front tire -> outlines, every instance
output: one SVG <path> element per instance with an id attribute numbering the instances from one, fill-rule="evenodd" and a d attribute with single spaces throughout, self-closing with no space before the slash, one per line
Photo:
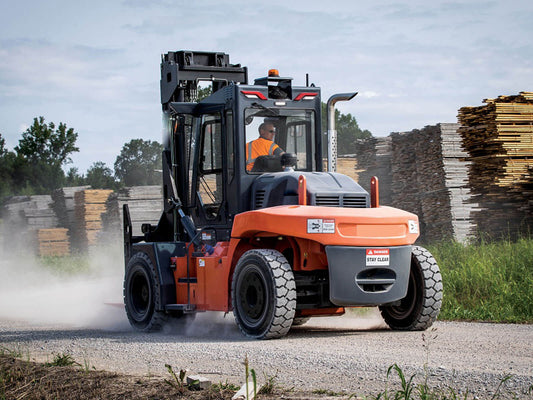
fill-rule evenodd
<path id="1" fill-rule="evenodd" d="M 270 339 L 284 336 L 288 333 L 294 318 L 296 306 L 296 289 L 293 272 L 286 258 L 279 251 L 267 249 L 248 250 L 240 259 L 235 269 L 232 282 L 232 304 L 236 321 L 241 331 L 248 337 L 258 339 Z"/>
<path id="2" fill-rule="evenodd" d="M 441 273 L 436 261 L 428 250 L 418 246 L 413 246 L 408 289 L 406 297 L 400 300 L 399 304 L 379 307 L 382 316 L 391 329 L 396 330 L 424 330 L 430 327 L 438 317 L 442 303 L 442 297 L 443 289 Z"/>
<path id="3" fill-rule="evenodd" d="M 154 267 L 149 257 L 144 253 L 139 252 L 134 254 L 130 259 L 127 265 L 124 283 L 124 300 L 126 313 L 130 323 L 135 329 L 146 332 L 160 330 L 168 318 L 165 313 L 157 310 L 159 307 L 160 287 L 156 278 Z"/>

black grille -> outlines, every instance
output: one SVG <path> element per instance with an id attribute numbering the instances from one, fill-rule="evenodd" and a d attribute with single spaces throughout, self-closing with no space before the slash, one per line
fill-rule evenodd
<path id="1" fill-rule="evenodd" d="M 316 204 L 317 206 L 338 207 L 340 206 L 340 201 L 339 196 L 335 195 L 317 195 L 316 198 Z"/>
<path id="2" fill-rule="evenodd" d="M 345 195 L 343 199 L 343 207 L 354 208 L 365 208 L 367 204 L 365 196 L 355 196 Z"/>
<path id="3" fill-rule="evenodd" d="M 367 205 L 367 201 L 365 196 L 355 195 L 343 195 L 345 196 L 337 195 L 316 195 L 315 201 L 317 206 L 337 207 L 356 208 L 365 208 Z"/>
<path id="4" fill-rule="evenodd" d="M 265 190 L 258 190 L 256 191 L 255 202 L 255 207 L 256 209 L 263 208 L 265 199 Z"/>

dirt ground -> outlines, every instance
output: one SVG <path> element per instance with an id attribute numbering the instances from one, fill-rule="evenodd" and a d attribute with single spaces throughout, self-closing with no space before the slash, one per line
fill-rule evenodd
<path id="1" fill-rule="evenodd" d="M 66 399 L 88 400 L 101 399 L 111 400 L 120 399 L 161 399 L 224 400 L 232 398 L 237 391 L 215 385 L 205 390 L 190 390 L 185 386 L 180 386 L 169 374 L 169 379 L 164 379 L 160 377 L 136 377 L 110 372 L 84 369 L 81 365 L 63 366 L 52 366 L 40 363 L 26 361 L 7 355 L 0 355 L 0 399 L 18 399 L 33 400 Z M 320 395 L 301 392 L 288 392 L 282 389 L 273 387 L 268 393 L 258 394 L 257 399 L 327 399 L 331 397 L 326 394 Z"/>

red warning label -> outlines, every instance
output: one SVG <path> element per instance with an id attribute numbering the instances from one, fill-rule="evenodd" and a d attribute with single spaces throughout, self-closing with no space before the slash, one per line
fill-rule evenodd
<path id="1" fill-rule="evenodd" d="M 366 266 L 388 266 L 390 262 L 390 253 L 389 249 L 366 249 Z"/>

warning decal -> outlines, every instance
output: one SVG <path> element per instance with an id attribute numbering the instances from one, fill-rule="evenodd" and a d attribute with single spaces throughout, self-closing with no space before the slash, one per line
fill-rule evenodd
<path id="1" fill-rule="evenodd" d="M 335 233 L 335 219 L 307 219 L 307 233 Z"/>
<path id="2" fill-rule="evenodd" d="M 389 249 L 366 249 L 366 266 L 389 266 L 390 260 L 390 253 Z"/>

